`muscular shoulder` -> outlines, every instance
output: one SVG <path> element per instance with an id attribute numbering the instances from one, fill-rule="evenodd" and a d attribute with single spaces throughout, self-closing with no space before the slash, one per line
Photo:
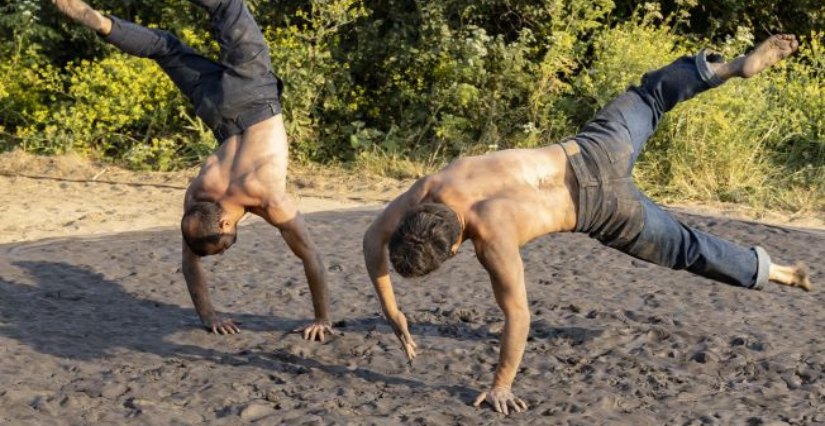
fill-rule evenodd
<path id="1" fill-rule="evenodd" d="M 543 231 L 541 206 L 533 202 L 520 200 L 520 196 L 516 193 L 512 196 L 500 193 L 473 204 L 466 218 L 467 226 L 473 235 L 474 240 L 478 239 L 486 244 L 502 244 L 508 246 L 513 245 L 517 247 L 538 236 L 543 235 Z"/>
<path id="2" fill-rule="evenodd" d="M 366 236 L 373 236 L 377 234 L 381 235 L 383 240 L 387 240 L 405 214 L 412 208 L 428 198 L 432 183 L 432 177 L 424 177 L 415 182 L 408 190 L 390 202 L 372 223 L 368 229 Z"/>
<path id="3" fill-rule="evenodd" d="M 228 180 L 220 172 L 216 166 L 215 168 L 207 170 L 205 169 L 191 182 L 187 191 L 187 200 L 191 199 L 206 200 L 216 200 L 221 198 L 227 190 L 228 186 Z"/>

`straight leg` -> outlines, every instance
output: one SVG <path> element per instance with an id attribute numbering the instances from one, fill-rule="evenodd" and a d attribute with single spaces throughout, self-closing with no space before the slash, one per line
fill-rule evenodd
<path id="1" fill-rule="evenodd" d="M 741 287 L 760 289 L 769 281 L 810 290 L 810 282 L 805 264 L 789 267 L 772 264 L 769 255 L 760 247 L 747 248 L 689 227 L 679 222 L 638 191 L 629 179 L 633 165 L 664 114 L 676 105 L 733 77 L 749 78 L 791 54 L 798 45 L 793 36 L 780 35 L 771 37 L 749 54 L 726 63 L 717 55 L 708 56 L 704 50 L 694 57 L 686 56 L 661 69 L 644 74 L 640 86 L 633 87 L 605 107 L 576 137 L 583 150 L 593 145 L 606 152 L 607 160 L 598 154 L 592 156 L 598 164 L 599 176 L 595 191 L 586 187 L 579 191 L 601 198 L 601 202 L 579 203 L 602 214 L 604 218 L 594 222 L 588 231 L 605 244 L 643 260 L 674 269 L 684 269 L 701 276 Z"/>
<path id="2" fill-rule="evenodd" d="M 283 90 L 283 83 L 273 73 L 269 48 L 258 26 L 243 0 L 189 0 L 204 9 L 209 13 L 215 39 L 220 47 L 220 65 L 226 68 L 221 79 L 210 89 L 213 93 L 207 97 L 214 111 L 221 117 L 213 129 L 219 140 L 223 140 L 232 135 L 241 133 L 256 123 L 266 120 L 281 113 L 280 97 Z"/>
<path id="3" fill-rule="evenodd" d="M 767 253 L 760 247 L 746 248 L 726 240 L 694 229 L 680 222 L 639 192 L 643 210 L 644 226 L 640 234 L 627 245 L 615 247 L 621 251 L 640 259 L 676 270 L 684 269 L 695 274 L 714 280 L 741 287 L 760 289 L 768 282 L 771 260 Z"/>
<path id="4" fill-rule="evenodd" d="M 609 151 L 627 151 L 614 167 L 621 168 L 620 173 L 628 176 L 635 162 L 650 136 L 654 133 L 664 114 L 681 102 L 688 100 L 700 93 L 722 84 L 723 80 L 714 74 L 709 57 L 703 51 L 695 56 L 684 56 L 663 68 L 644 74 L 639 85 L 631 87 L 603 108 L 581 130 L 575 138 L 600 144 Z M 711 61 L 721 61 L 720 56 L 710 55 Z"/>

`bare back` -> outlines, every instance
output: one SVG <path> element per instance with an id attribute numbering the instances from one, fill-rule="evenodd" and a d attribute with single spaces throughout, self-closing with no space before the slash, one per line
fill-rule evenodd
<path id="1" fill-rule="evenodd" d="M 218 150 L 205 161 L 200 173 L 190 186 L 190 196 L 201 201 L 213 201 L 241 207 L 256 214 L 258 210 L 278 201 L 286 195 L 286 180 L 288 157 L 288 145 L 282 116 L 278 115 L 251 126 L 239 135 L 233 136 L 224 141 Z"/>
<path id="2" fill-rule="evenodd" d="M 519 246 L 533 239 L 548 233 L 572 230 L 576 224 L 577 182 L 563 150 L 557 145 L 534 149 L 511 149 L 481 156 L 469 157 L 456 161 L 435 174 L 425 178 L 426 194 L 421 201 L 443 203 L 464 218 L 467 237 L 484 239 L 497 238 L 498 231 L 504 223 L 513 224 L 515 228 L 505 229 L 508 236 L 517 236 Z"/>

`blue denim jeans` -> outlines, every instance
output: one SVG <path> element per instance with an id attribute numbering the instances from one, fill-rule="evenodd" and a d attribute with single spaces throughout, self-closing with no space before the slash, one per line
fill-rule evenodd
<path id="1" fill-rule="evenodd" d="M 170 33 L 162 30 L 148 28 L 111 16 L 113 24 L 111 33 L 103 38 L 127 54 L 155 60 L 174 83 L 192 102 L 195 112 L 213 132 L 220 143 L 231 136 L 241 133 L 250 126 L 281 113 L 280 98 L 283 87 L 282 82 L 273 74 L 269 50 L 262 33 L 242 0 L 189 0 L 207 10 L 215 39 L 220 47 L 220 57 L 217 62 L 202 56 Z"/>
<path id="2" fill-rule="evenodd" d="M 707 54 L 703 51 L 696 56 L 686 56 L 661 69 L 647 73 L 641 78 L 641 84 L 630 88 L 600 111 L 572 140 L 562 144 L 579 183 L 579 194 L 576 231 L 586 233 L 607 245 L 637 258 L 674 269 L 683 269 L 714 280 L 742 287 L 761 289 L 768 280 L 770 258 L 761 247 L 747 248 L 694 229 L 681 223 L 642 194 L 634 184 L 631 176 L 634 164 L 664 114 L 680 102 L 686 101 L 700 93 L 718 86 L 723 82 L 709 67 Z"/>

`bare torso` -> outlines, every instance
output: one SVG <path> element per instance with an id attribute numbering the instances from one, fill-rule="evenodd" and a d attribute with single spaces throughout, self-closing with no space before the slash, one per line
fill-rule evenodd
<path id="1" fill-rule="evenodd" d="M 572 231 L 576 225 L 578 183 L 564 151 L 559 144 L 543 148 L 507 150 L 476 157 L 468 157 L 454 162 L 437 173 L 419 180 L 411 189 L 390 203 L 368 229 L 364 237 L 364 256 L 368 272 L 379 296 L 383 311 L 410 360 L 414 359 L 416 346 L 406 325 L 406 318 L 398 309 L 389 274 L 388 241 L 407 211 L 422 203 L 440 203 L 450 208 L 458 217 L 464 230 L 453 248 L 453 253 L 464 240 L 472 240 L 477 258 L 489 273 L 495 297 L 506 318 L 500 353 L 500 361 L 493 383 L 494 389 L 510 389 L 524 350 L 530 318 L 519 246 L 548 233 Z"/>
<path id="2" fill-rule="evenodd" d="M 520 246 L 535 238 L 550 233 L 574 230 L 576 223 L 576 202 L 578 193 L 577 182 L 566 156 L 559 145 L 533 149 L 511 149 L 481 156 L 469 157 L 456 161 L 435 174 L 425 178 L 421 185 L 425 193 L 421 201 L 442 203 L 450 207 L 464 220 L 465 238 L 484 241 L 496 238 L 504 222 L 515 224 L 513 228 L 507 227 L 507 234 L 511 239 L 514 231 Z"/>
<path id="3" fill-rule="evenodd" d="M 188 189 L 185 202 L 187 208 L 194 201 L 209 201 L 219 203 L 228 216 L 233 229 L 246 212 L 256 214 L 278 228 L 288 247 L 303 263 L 312 299 L 315 321 L 302 330 L 306 339 L 314 340 L 318 336 L 322 342 L 331 329 L 329 321 L 329 299 L 322 259 L 308 233 L 305 224 L 294 203 L 285 190 L 288 159 L 288 144 L 282 116 L 278 115 L 247 128 L 242 134 L 231 137 L 224 141 L 219 149 L 205 161 L 200 172 Z M 198 313 L 206 327 L 216 333 L 234 333 L 240 330 L 232 320 L 222 320 L 218 318 L 210 301 L 200 258 L 194 255 L 184 243 L 183 248 L 183 269 L 189 290 Z"/>
<path id="4" fill-rule="evenodd" d="M 187 196 L 187 203 L 190 197 L 200 201 L 218 201 L 227 210 L 237 207 L 261 216 L 266 216 L 265 210 L 273 208 L 282 201 L 286 193 L 286 177 L 288 157 L 288 149 L 282 116 L 279 115 L 249 127 L 243 134 L 234 136 L 224 141 L 218 150 L 205 161 L 199 174 L 190 186 Z"/>

